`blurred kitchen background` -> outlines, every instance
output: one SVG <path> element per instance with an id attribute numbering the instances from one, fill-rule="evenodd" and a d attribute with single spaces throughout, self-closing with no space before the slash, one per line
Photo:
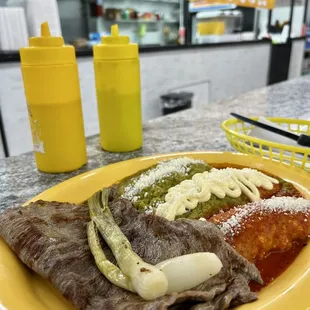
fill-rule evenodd
<path id="1" fill-rule="evenodd" d="M 79 49 L 90 47 L 100 41 L 100 36 L 109 35 L 111 24 L 117 23 L 122 33 L 129 36 L 132 42 L 135 42 L 142 46 L 161 46 L 226 42 L 239 41 L 245 41 L 269 38 L 275 43 L 284 43 L 287 39 L 305 36 L 307 32 L 307 6 L 308 0 L 199 0 L 192 2 L 185 0 L 18 0 L 0 0 L 0 51 L 12 51 L 17 50 L 27 42 L 28 36 L 36 36 L 39 30 L 38 26 L 43 19 L 49 20 L 54 35 L 63 35 L 67 43 L 75 45 Z"/>
<path id="2" fill-rule="evenodd" d="M 100 36 L 109 35 L 111 25 L 117 23 L 121 33 L 140 45 L 143 120 L 145 121 L 182 110 L 209 104 L 220 104 L 220 100 L 262 87 L 310 73 L 310 12 L 308 0 L 203 0 L 197 1 L 177 0 L 0 0 L 0 132 L 5 142 L 5 152 L 0 142 L 0 157 L 8 154 L 12 156 L 33 150 L 19 60 L 19 48 L 28 45 L 28 37 L 39 35 L 41 22 L 48 21 L 53 35 L 62 35 L 67 43 L 75 46 L 78 60 L 86 136 L 90 136 L 99 132 L 92 60 L 92 46 L 100 42 Z"/>

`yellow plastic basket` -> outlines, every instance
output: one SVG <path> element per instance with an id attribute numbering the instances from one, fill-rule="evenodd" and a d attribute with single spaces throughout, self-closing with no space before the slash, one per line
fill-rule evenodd
<path id="1" fill-rule="evenodd" d="M 222 128 L 226 133 L 227 138 L 230 144 L 237 150 L 243 153 L 256 155 L 274 160 L 286 164 L 299 167 L 307 171 L 310 171 L 310 148 L 290 146 L 256 138 L 248 135 L 254 126 L 235 119 L 228 119 L 222 123 Z M 310 134 L 310 121 L 284 118 L 276 118 L 266 118 L 270 121 L 297 134 L 303 133 L 304 134 Z M 256 120 L 259 118 L 254 118 L 252 119 Z"/>

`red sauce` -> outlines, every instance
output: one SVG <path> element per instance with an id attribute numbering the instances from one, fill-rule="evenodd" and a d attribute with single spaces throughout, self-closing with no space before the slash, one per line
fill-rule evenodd
<path id="1" fill-rule="evenodd" d="M 307 239 L 306 241 L 295 242 L 290 250 L 285 252 L 276 252 L 269 254 L 266 258 L 256 261 L 255 264 L 260 273 L 264 282 L 263 286 L 252 281 L 249 284 L 251 290 L 258 293 L 261 289 L 269 284 L 283 273 L 294 261 L 302 249 L 307 243 Z M 291 184 L 287 183 L 285 187 L 282 187 L 282 185 L 274 186 L 274 191 L 266 191 L 260 188 L 260 193 L 263 198 L 269 198 L 274 195 L 279 196 L 285 196 L 302 197 L 301 193 Z M 239 165 L 223 164 L 212 164 L 213 167 L 219 169 L 230 167 L 232 168 L 243 169 L 244 167 Z M 273 176 L 271 173 L 262 172 L 268 175 Z"/>
<path id="2" fill-rule="evenodd" d="M 266 286 L 279 276 L 291 265 L 302 249 L 306 244 L 306 242 L 296 242 L 289 251 L 280 253 L 272 253 L 264 259 L 255 261 L 255 264 L 259 271 L 264 281 L 263 285 L 258 284 L 252 281 L 248 284 L 253 292 L 258 292 L 265 286 Z"/>

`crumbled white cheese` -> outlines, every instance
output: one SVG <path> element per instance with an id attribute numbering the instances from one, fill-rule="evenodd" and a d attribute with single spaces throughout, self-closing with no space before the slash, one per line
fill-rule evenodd
<path id="1" fill-rule="evenodd" d="M 134 203 L 137 199 L 136 195 L 140 193 L 144 188 L 151 186 L 163 178 L 168 176 L 173 173 L 177 172 L 180 173 L 187 174 L 189 170 L 187 166 L 194 164 L 205 164 L 203 161 L 185 157 L 181 158 L 178 158 L 165 161 L 159 162 L 157 166 L 141 174 L 137 179 L 133 181 L 133 183 L 125 187 L 122 197 L 123 198 L 130 200 Z"/>
<path id="2" fill-rule="evenodd" d="M 249 204 L 241 208 L 235 208 L 236 212 L 228 219 L 224 222 L 220 223 L 219 226 L 224 235 L 228 235 L 232 236 L 239 232 L 242 227 L 242 223 L 252 215 L 255 214 L 264 215 L 272 212 L 276 213 L 293 214 L 299 213 L 310 214 L 310 201 L 306 199 L 302 198 L 286 197 L 272 197 L 272 198 Z"/>
<path id="3" fill-rule="evenodd" d="M 148 207 L 144 210 L 144 214 L 147 214 L 148 215 L 153 213 L 153 208 L 149 207 Z"/>

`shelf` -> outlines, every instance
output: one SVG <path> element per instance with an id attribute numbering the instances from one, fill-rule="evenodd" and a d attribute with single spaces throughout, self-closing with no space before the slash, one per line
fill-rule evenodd
<path id="1" fill-rule="evenodd" d="M 138 24 L 149 23 L 149 24 L 170 23 L 176 24 L 180 22 L 177 20 L 110 20 L 102 19 L 106 22 L 113 23 L 127 23 Z"/>
<path id="2" fill-rule="evenodd" d="M 161 21 L 153 20 L 129 20 L 131 19 L 127 20 L 110 20 L 102 19 L 106 22 L 115 23 L 130 23 L 134 24 L 141 23 L 146 23 L 155 24 L 160 22 Z"/>
<path id="3" fill-rule="evenodd" d="M 161 3 L 174 4 L 180 4 L 180 3 L 179 1 L 175 1 L 161 0 L 140 0 L 138 1 L 147 2 Z"/>
<path id="4" fill-rule="evenodd" d="M 139 2 L 143 2 L 158 3 L 163 3 L 176 5 L 178 4 L 179 6 L 180 2 L 181 1 L 177 1 L 161 0 L 133 0 L 131 1 Z M 121 0 L 116 0 L 119 1 Z"/>
<path id="5" fill-rule="evenodd" d="M 167 24 L 170 23 L 174 24 L 178 24 L 180 22 L 177 20 L 169 20 L 171 21 L 167 20 L 168 21 L 163 20 L 162 22 Z"/>
<path id="6" fill-rule="evenodd" d="M 231 9 L 237 8 L 235 4 L 209 4 L 209 5 L 198 7 L 191 7 L 190 6 L 189 11 L 191 14 L 195 14 L 201 12 L 206 12 L 222 10 Z"/>

